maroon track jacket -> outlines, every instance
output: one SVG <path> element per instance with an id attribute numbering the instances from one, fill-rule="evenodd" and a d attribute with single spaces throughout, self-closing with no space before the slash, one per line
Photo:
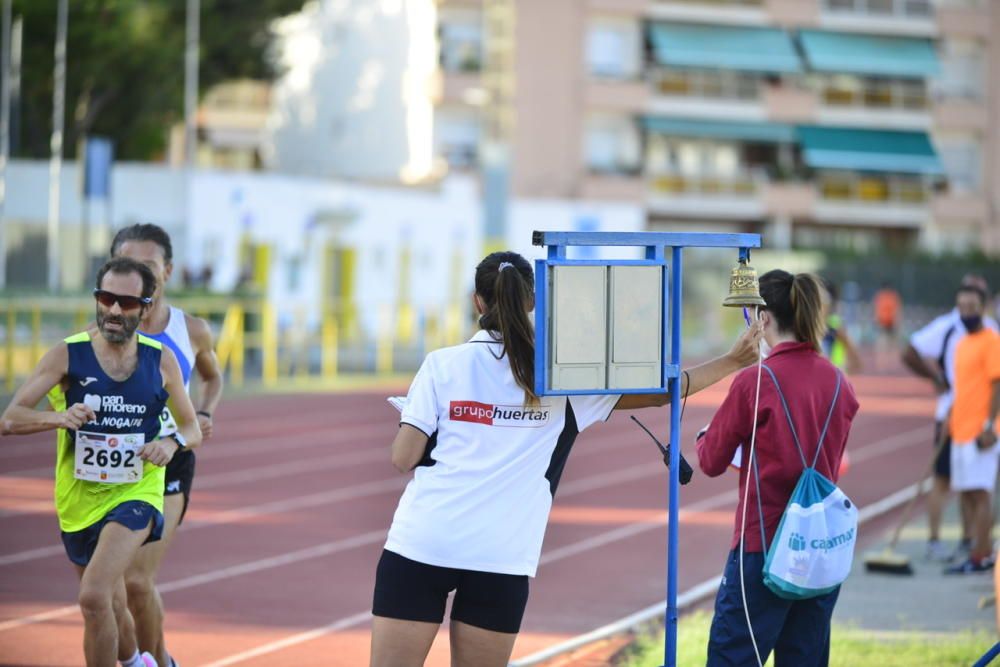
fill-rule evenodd
<path id="1" fill-rule="evenodd" d="M 781 386 L 806 458 L 810 465 L 815 455 L 819 437 L 833 398 L 838 370 L 807 343 L 783 343 L 776 346 L 764 363 L 773 371 Z M 773 380 L 766 370 L 762 370 L 755 453 L 760 477 L 760 493 L 768 547 L 804 467 Z M 750 445 L 757 372 L 757 366 L 750 366 L 737 375 L 706 433 L 697 442 L 697 453 L 701 470 L 710 477 L 722 475 L 730 465 L 738 446 L 743 445 L 739 481 L 739 499 L 731 548 L 738 548 Z M 859 406 L 853 388 L 845 377 L 842 381 L 839 395 L 816 467 L 822 474 L 836 483 L 851 424 Z M 763 552 L 756 486 L 751 476 L 744 549 L 748 552 Z"/>

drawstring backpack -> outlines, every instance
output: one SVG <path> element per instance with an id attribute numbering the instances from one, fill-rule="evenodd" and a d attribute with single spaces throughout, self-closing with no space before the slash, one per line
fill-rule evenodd
<path id="1" fill-rule="evenodd" d="M 783 514 L 771 546 L 767 547 L 760 495 L 760 482 L 757 461 L 753 460 L 762 543 L 766 553 L 763 574 L 764 583 L 774 594 L 784 599 L 799 600 L 820 596 L 835 590 L 850 574 L 857 534 L 858 514 L 856 506 L 835 484 L 815 469 L 841 388 L 842 374 L 838 371 L 835 393 L 818 442 L 812 465 L 808 464 L 792 420 L 791 414 L 775 374 L 767 365 L 763 365 L 775 384 L 804 468 Z"/>

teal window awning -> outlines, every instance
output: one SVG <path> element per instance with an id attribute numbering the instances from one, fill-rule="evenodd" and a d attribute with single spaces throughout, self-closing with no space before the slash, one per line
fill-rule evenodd
<path id="1" fill-rule="evenodd" d="M 943 175 L 943 168 L 927 134 L 922 132 L 879 131 L 842 128 L 800 127 L 798 131 L 805 163 L 812 168 L 823 169 L 909 173 L 932 175 Z"/>
<path id="2" fill-rule="evenodd" d="M 767 143 L 793 143 L 796 139 L 796 131 L 793 126 L 776 123 L 759 122 L 736 122 L 657 117 L 644 117 L 643 127 L 649 132 L 673 136 L 745 141 Z"/>
<path id="3" fill-rule="evenodd" d="M 801 72 L 803 67 L 789 33 L 781 29 L 653 22 L 649 24 L 648 32 L 655 60 L 661 65 L 673 67 L 722 69 L 758 72 Z"/>
<path id="4" fill-rule="evenodd" d="M 868 35 L 806 30 L 799 34 L 808 67 L 814 71 L 866 75 L 925 78 L 937 75 L 940 70 L 940 63 L 932 41 L 927 39 Z"/>

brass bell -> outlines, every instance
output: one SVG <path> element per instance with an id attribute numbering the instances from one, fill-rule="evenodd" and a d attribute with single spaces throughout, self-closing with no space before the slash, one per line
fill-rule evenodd
<path id="1" fill-rule="evenodd" d="M 724 300 L 723 305 L 729 307 L 766 306 L 765 302 L 760 295 L 757 273 L 755 269 L 749 265 L 746 258 L 741 257 L 738 264 L 732 269 L 728 296 Z"/>

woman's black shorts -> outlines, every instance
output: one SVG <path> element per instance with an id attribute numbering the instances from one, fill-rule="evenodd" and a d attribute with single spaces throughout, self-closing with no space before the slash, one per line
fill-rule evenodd
<path id="1" fill-rule="evenodd" d="M 449 593 L 455 591 L 451 615 L 452 620 L 488 630 L 505 633 L 518 633 L 528 597 L 529 587 L 529 576 L 492 573 L 435 566 L 411 560 L 393 552 L 384 550 L 377 568 L 372 615 L 397 619 L 437 623 L 442 623 Z"/>

